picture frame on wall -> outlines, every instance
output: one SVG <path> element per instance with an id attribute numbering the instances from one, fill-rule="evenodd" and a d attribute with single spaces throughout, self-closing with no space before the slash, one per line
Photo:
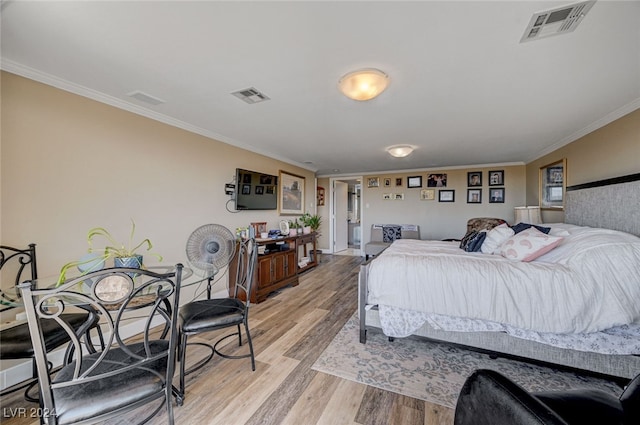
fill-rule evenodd
<path id="1" fill-rule="evenodd" d="M 422 186 L 422 176 L 410 176 L 408 177 L 407 178 L 407 187 L 410 188 L 421 188 Z"/>
<path id="2" fill-rule="evenodd" d="M 467 179 L 468 181 L 467 186 L 470 187 L 475 187 L 482 186 L 482 172 L 478 171 L 473 171 L 475 172 L 468 172 L 467 175 Z"/>
<path id="3" fill-rule="evenodd" d="M 472 203 L 470 204 L 476 203 L 478 204 L 482 202 L 482 189 L 467 189 L 467 203 Z"/>
<path id="4" fill-rule="evenodd" d="M 439 193 L 439 199 L 438 197 L 439 202 L 455 202 L 455 190 L 439 190 L 438 195 Z"/>
<path id="5" fill-rule="evenodd" d="M 434 200 L 435 198 L 435 189 L 422 189 L 421 192 L 420 196 L 420 200 Z"/>
<path id="6" fill-rule="evenodd" d="M 384 178 L 383 181 L 384 187 L 390 187 L 391 185 L 391 178 Z"/>
<path id="7" fill-rule="evenodd" d="M 402 177 L 400 177 L 395 179 L 395 185 L 398 187 L 403 185 L 403 181 Z"/>
<path id="8" fill-rule="evenodd" d="M 379 177 L 368 177 L 367 180 L 367 187 L 370 188 L 374 188 L 379 187 Z"/>
<path id="9" fill-rule="evenodd" d="M 550 164 L 540 167 L 539 176 L 540 180 L 539 185 L 539 196 L 541 209 L 564 210 L 564 196 L 566 189 L 566 157 Z"/>
<path id="10" fill-rule="evenodd" d="M 491 189 L 490 190 L 490 194 L 489 203 L 504 203 L 505 195 L 505 188 L 493 188 Z"/>
<path id="11" fill-rule="evenodd" d="M 300 215 L 304 213 L 305 177 L 297 175 L 281 170 L 279 172 L 279 182 L 280 180 L 278 203 L 280 215 Z"/>
<path id="12" fill-rule="evenodd" d="M 488 172 L 489 180 L 489 186 L 500 186 L 504 185 L 504 170 L 494 170 Z"/>
<path id="13" fill-rule="evenodd" d="M 317 206 L 324 206 L 325 204 L 325 190 L 323 187 L 317 186 Z"/>
<path id="14" fill-rule="evenodd" d="M 446 187 L 447 185 L 447 174 L 445 173 L 439 173 L 437 174 L 429 174 L 428 176 L 427 183 L 427 187 Z"/>

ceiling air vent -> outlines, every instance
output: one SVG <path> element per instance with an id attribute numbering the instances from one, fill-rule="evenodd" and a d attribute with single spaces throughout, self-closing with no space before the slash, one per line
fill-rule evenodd
<path id="1" fill-rule="evenodd" d="M 524 42 L 566 33 L 574 31 L 586 14 L 597 0 L 591 0 L 577 3 L 544 11 L 536 13 L 533 15 L 528 25 L 520 42 Z"/>
<path id="2" fill-rule="evenodd" d="M 252 87 L 245 89 L 230 93 L 240 99 L 249 104 L 253 104 L 268 100 L 270 100 L 270 98 L 256 89 Z"/>
<path id="3" fill-rule="evenodd" d="M 137 90 L 127 94 L 127 95 L 136 99 L 142 102 L 144 102 L 153 105 L 157 105 L 165 103 L 165 101 L 150 95 L 138 90 Z"/>

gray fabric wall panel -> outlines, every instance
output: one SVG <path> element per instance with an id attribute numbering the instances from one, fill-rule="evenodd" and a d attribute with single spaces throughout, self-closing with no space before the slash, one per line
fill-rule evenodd
<path id="1" fill-rule="evenodd" d="M 640 236 L 640 181 L 634 181 L 623 183 L 566 191 L 565 219 L 566 223 L 584 226 L 597 227 L 618 230 Z"/>

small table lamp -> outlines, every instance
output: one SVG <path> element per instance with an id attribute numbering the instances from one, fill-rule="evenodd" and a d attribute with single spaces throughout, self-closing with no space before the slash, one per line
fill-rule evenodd
<path id="1" fill-rule="evenodd" d="M 516 224 L 521 222 L 525 223 L 534 224 L 541 224 L 542 222 L 539 206 L 523 206 L 519 207 L 514 207 L 515 213 L 515 219 L 514 223 Z"/>

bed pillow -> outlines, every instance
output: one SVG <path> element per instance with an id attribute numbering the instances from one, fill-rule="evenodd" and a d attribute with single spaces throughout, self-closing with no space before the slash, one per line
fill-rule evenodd
<path id="1" fill-rule="evenodd" d="M 481 247 L 481 252 L 487 254 L 500 254 L 499 247 L 516 233 L 505 223 L 495 227 L 488 232 Z"/>
<path id="2" fill-rule="evenodd" d="M 503 243 L 500 249 L 500 254 L 507 259 L 528 262 L 550 251 L 558 245 L 563 239 L 562 237 L 550 236 L 533 227 L 516 234 Z"/>
<path id="3" fill-rule="evenodd" d="M 383 243 L 392 243 L 397 239 L 401 239 L 401 231 L 402 227 L 398 225 L 386 225 L 382 227 L 383 239 Z"/>
<path id="4" fill-rule="evenodd" d="M 533 224 L 525 223 L 521 222 L 517 224 L 510 227 L 514 230 L 515 234 L 517 234 L 529 228 L 533 227 L 542 232 L 542 233 L 549 234 L 551 228 L 549 227 L 538 226 Z"/>

